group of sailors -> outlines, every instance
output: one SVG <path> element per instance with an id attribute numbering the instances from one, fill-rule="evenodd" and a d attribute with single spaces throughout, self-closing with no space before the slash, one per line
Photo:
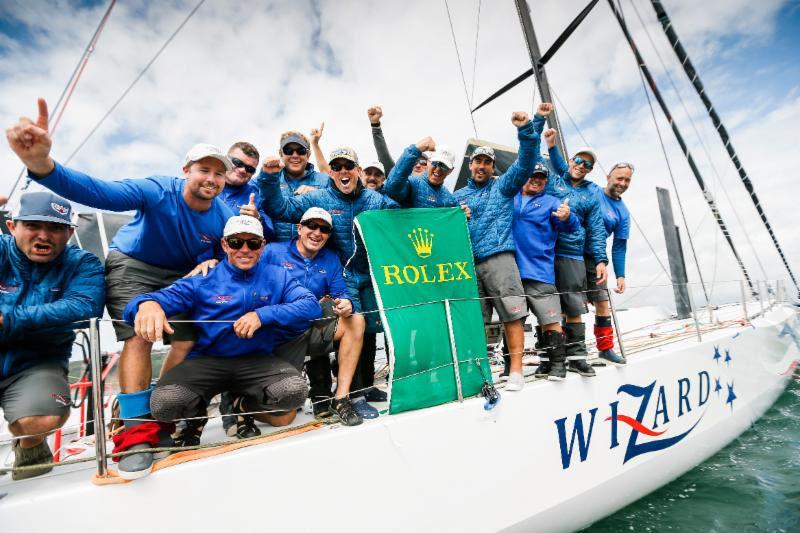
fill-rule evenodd
<path id="1" fill-rule="evenodd" d="M 364 245 L 353 223 L 363 211 L 402 208 L 461 207 L 467 216 L 484 322 L 491 322 L 493 309 L 503 323 L 508 354 L 505 391 L 523 390 L 524 323 L 529 311 L 537 317 L 538 376 L 561 381 L 569 370 L 588 377 L 595 373 L 588 361 L 583 316 L 589 300 L 596 308 L 595 334 L 600 357 L 615 365 L 626 361 L 614 352 L 607 292 L 607 238 L 613 234 L 612 258 L 619 292 L 625 291 L 625 254 L 630 218 L 620 197 L 628 188 L 634 168 L 629 162 L 613 165 L 603 187 L 586 179 L 598 162 L 594 150 L 581 147 L 566 162 L 556 146 L 556 131 L 543 129 L 553 105 L 540 103 L 532 120 L 524 111 L 511 114 L 519 145 L 516 161 L 500 176 L 495 176 L 495 151 L 489 146 L 476 147 L 469 157 L 469 184 L 453 193 L 443 184 L 455 167 L 455 155 L 426 136 L 393 161 L 381 130 L 381 107 L 367 110 L 378 160 L 362 165 L 354 149 L 340 146 L 325 157 L 320 145 L 324 125 L 307 136 L 295 130 L 280 135 L 279 156 L 261 156 L 253 144 L 237 141 L 226 153 L 211 144 L 197 144 L 186 154 L 182 176 L 104 181 L 64 166 L 51 159 L 47 104 L 40 99 L 37 121 L 24 118 L 6 130 L 8 142 L 28 170 L 28 176 L 49 191 L 25 193 L 0 245 L 0 404 L 15 440 L 15 480 L 50 471 L 53 457 L 44 436 L 65 424 L 70 406 L 66 369 L 76 323 L 102 315 L 104 305 L 124 346 L 119 360 L 119 410 L 125 429 L 114 435 L 115 451 L 140 451 L 117 458 L 119 475 L 131 480 L 148 474 L 156 457 L 149 448 L 198 445 L 211 399 L 222 393 L 220 408 L 228 435 L 246 438 L 260 434 L 255 420 L 277 426 L 289 425 L 310 395 L 316 416 L 337 416 L 345 426 L 379 416 L 370 402 L 385 401 L 385 393 L 373 387 L 376 335 L 381 325 Z M 70 201 L 108 211 L 134 211 L 136 216 L 116 233 L 103 266 L 97 256 L 66 244 L 74 231 Z M 152 343 L 162 340 L 171 346 L 157 382 L 152 386 Z M 553 172 L 549 171 L 539 147 L 544 138 Z M 334 352 L 337 364 L 332 368 L 328 354 Z"/>

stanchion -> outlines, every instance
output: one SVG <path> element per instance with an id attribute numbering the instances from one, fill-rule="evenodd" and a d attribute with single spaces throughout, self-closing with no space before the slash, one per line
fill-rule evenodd
<path id="1" fill-rule="evenodd" d="M 761 282 L 760 280 L 756 282 L 757 284 L 757 289 L 761 312 L 762 317 L 765 313 L 764 298 L 763 292 L 761 288 Z"/>
<path id="2" fill-rule="evenodd" d="M 740 279 L 740 285 L 742 300 L 742 304 L 745 324 L 750 320 L 747 308 L 747 294 L 744 281 Z"/>
<path id="3" fill-rule="evenodd" d="M 102 367 L 98 318 L 91 318 L 89 326 L 90 358 L 92 374 L 92 389 L 95 447 L 97 466 L 97 473 L 99 477 L 106 477 L 107 473 L 106 436 L 104 417 L 103 398 Z"/>
<path id="4" fill-rule="evenodd" d="M 459 362 L 456 347 L 452 323 L 450 303 L 450 299 L 445 299 L 444 303 L 447 325 L 451 349 L 451 354 L 453 362 L 454 373 L 456 384 L 459 403 L 464 401 L 460 374 Z"/>
<path id="5" fill-rule="evenodd" d="M 692 294 L 691 288 L 689 288 L 687 283 L 687 294 L 689 298 L 689 302 L 691 309 L 692 316 L 694 323 L 698 339 L 698 342 L 702 342 L 702 337 L 697 316 L 693 299 Z"/>
<path id="6" fill-rule="evenodd" d="M 607 287 L 606 290 L 608 297 L 609 305 L 619 348 L 620 349 L 620 353 L 623 358 L 626 357 L 624 345 L 622 339 L 622 335 L 619 326 L 615 309 L 615 306 L 612 299 L 611 292 Z"/>

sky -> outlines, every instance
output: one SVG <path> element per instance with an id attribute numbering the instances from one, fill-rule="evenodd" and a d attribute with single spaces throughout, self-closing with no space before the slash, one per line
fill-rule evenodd
<path id="1" fill-rule="evenodd" d="M 207 1 L 201 6 L 114 111 L 70 161 L 70 166 L 103 179 L 179 174 L 185 152 L 196 142 L 209 142 L 224 148 L 241 139 L 254 143 L 263 155 L 277 153 L 280 132 L 295 129 L 307 132 L 324 121 L 323 149 L 352 145 L 363 161 L 375 158 L 366 110 L 371 104 L 384 107 L 383 129 L 393 155 L 427 135 L 460 154 L 471 136 L 514 147 L 516 140 L 510 117 L 512 110 L 532 111 L 539 98 L 531 79 L 474 114 L 474 129 L 468 110 L 531 66 L 512 0 L 344 1 Z M 590 144 L 599 154 L 600 166 L 588 177 L 604 185 L 604 169 L 621 160 L 636 164 L 633 184 L 624 198 L 636 221 L 629 244 L 626 295 L 619 299 L 621 305 L 672 300 L 662 266 L 667 260 L 654 187 L 669 188 L 683 237 L 690 282 L 699 277 L 676 201 L 679 194 L 702 274 L 716 303 L 738 296 L 740 273 L 662 114 L 655 108 L 657 132 L 634 60 L 606 1 L 601 1 L 546 67 L 568 147 Z M 800 196 L 795 186 L 800 118 L 800 2 L 780 0 L 664 0 L 664 4 L 723 121 L 793 269 L 800 275 L 800 232 L 796 231 L 795 212 Z M 786 273 L 698 97 L 690 86 L 646 0 L 621 0 L 627 22 L 717 203 L 752 279 L 786 279 Z M 0 0 L 0 123 L 9 126 L 21 116 L 34 116 L 38 95 L 54 105 L 109 4 L 105 2 Z M 116 3 L 53 137 L 52 157 L 63 162 L 69 157 L 197 4 L 198 0 L 154 2 L 124 0 Z M 542 51 L 546 49 L 586 3 L 582 0 L 531 0 L 529 4 Z M 22 166 L 5 143 L 0 151 L 0 194 L 8 194 Z M 669 167 L 657 137 L 661 131 Z M 695 301 L 704 302 L 698 287 Z"/>

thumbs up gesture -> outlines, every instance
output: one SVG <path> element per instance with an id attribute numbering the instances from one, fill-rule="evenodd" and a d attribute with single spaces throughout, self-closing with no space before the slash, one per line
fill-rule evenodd
<path id="1" fill-rule="evenodd" d="M 564 222 L 570 217 L 569 199 L 570 198 L 566 197 L 563 202 L 556 211 L 552 212 L 552 215 L 557 218 L 563 222 Z"/>
<path id="2" fill-rule="evenodd" d="M 253 217 L 260 220 L 260 216 L 257 207 L 255 203 L 255 193 L 251 193 L 249 197 L 249 203 L 244 205 L 239 205 L 240 212 L 239 214 Z"/>

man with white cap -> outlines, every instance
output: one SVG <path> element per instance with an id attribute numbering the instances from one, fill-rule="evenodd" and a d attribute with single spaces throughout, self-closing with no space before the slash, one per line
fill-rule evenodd
<path id="1" fill-rule="evenodd" d="M 25 117 L 6 131 L 9 144 L 28 169 L 28 174 L 33 180 L 70 200 L 95 208 L 113 211 L 135 211 L 134 219 L 119 230 L 111 243 L 105 265 L 107 290 L 106 305 L 112 319 L 121 319 L 124 307 L 134 296 L 167 286 L 191 270 L 200 260 L 212 256 L 222 234 L 225 223 L 233 213 L 218 197 L 225 184 L 226 172 L 233 168 L 226 154 L 211 144 L 196 144 L 186 155 L 183 166 L 183 177 L 152 176 L 147 178 L 105 181 L 63 166 L 50 158 L 51 140 L 48 130 L 48 114 L 46 102 L 39 98 L 39 115 L 36 123 Z M 134 329 L 118 320 L 114 325 L 118 341 L 125 341 L 119 364 L 120 396 L 120 416 L 125 422 L 126 430 L 139 434 L 158 424 L 146 421 L 150 413 L 149 402 L 152 371 L 150 355 L 152 344 L 135 334 Z M 137 475 L 140 470 L 149 471 L 153 458 L 149 452 L 124 456 L 119 465 L 121 475 Z M 185 353 L 194 340 L 193 328 L 176 327 L 171 349 Z M 170 428 L 163 425 L 161 433 L 168 443 Z M 135 438 L 128 441 L 135 446 Z"/>
<path id="2" fill-rule="evenodd" d="M 591 378 L 597 374 L 587 360 L 587 351 L 585 341 L 585 325 L 581 315 L 589 312 L 586 305 L 587 269 L 593 268 L 599 285 L 604 284 L 607 276 L 606 233 L 599 201 L 592 190 L 593 184 L 585 179 L 597 163 L 596 153 L 589 147 L 578 148 L 567 164 L 556 145 L 556 131 L 550 128 L 544 135 L 554 173 L 548 181 L 545 192 L 562 200 L 568 198 L 571 211 L 579 218 L 580 226 L 577 231 L 559 234 L 555 250 L 555 273 L 556 287 L 560 293 L 562 310 L 566 317 L 565 329 L 568 370 Z M 584 258 L 592 263 L 587 265 Z"/>
<path id="3" fill-rule="evenodd" d="M 333 223 L 330 213 L 318 207 L 311 207 L 303 214 L 297 229 L 298 237 L 288 242 L 270 243 L 266 248 L 262 261 L 283 268 L 303 286 L 311 291 L 319 302 L 323 312 L 323 318 L 310 324 L 296 324 L 291 335 L 293 339 L 282 345 L 278 351 L 280 356 L 285 358 L 301 370 L 307 354 L 311 359 L 305 364 L 311 387 L 311 396 L 315 414 L 324 416 L 328 411 L 331 388 L 331 369 L 328 354 L 336 350 L 338 362 L 337 388 L 334 396 L 333 407 L 345 425 L 356 425 L 362 422 L 361 416 L 355 411 L 347 398 L 358 362 L 365 326 L 364 315 L 353 313 L 353 303 L 348 294 L 340 260 L 336 253 L 325 247 L 331 235 Z"/>
<path id="4" fill-rule="evenodd" d="M 71 207 L 68 201 L 48 191 L 26 193 L 21 196 L 19 212 L 6 225 L 11 235 L 0 235 L 0 404 L 11 434 L 20 437 L 14 444 L 14 467 L 30 467 L 11 473 L 14 480 L 36 476 L 51 471 L 53 456 L 45 438 L 48 433 L 62 426 L 69 416 L 70 398 L 67 369 L 75 336 L 76 323 L 101 315 L 104 292 L 103 267 L 96 256 L 67 243 L 74 232 Z"/>
<path id="5" fill-rule="evenodd" d="M 429 136 L 422 139 L 414 145 L 407 147 L 392 170 L 384 186 L 385 193 L 405 208 L 422 208 L 453 207 L 459 205 L 454 196 L 444 185 L 444 181 L 454 168 L 455 156 L 451 151 L 441 148 L 433 153 L 428 163 L 426 172 L 418 176 L 411 176 L 412 170 L 419 160 L 423 152 L 436 150 L 436 142 Z"/>
<path id="6" fill-rule="evenodd" d="M 254 419 L 276 426 L 283 426 L 292 422 L 307 396 L 307 384 L 297 369 L 273 353 L 283 338 L 281 328 L 303 327 L 321 315 L 315 297 L 284 269 L 260 261 L 265 243 L 262 224 L 254 217 L 238 215 L 230 218 L 225 225 L 221 246 L 227 257 L 206 275 L 183 278 L 166 288 L 137 296 L 125 307 L 124 317 L 147 342 L 155 342 L 172 329 L 166 317 L 185 312 L 190 319 L 198 321 L 198 338 L 186 359 L 168 371 L 161 377 L 150 398 L 153 416 L 165 423 L 187 418 L 187 427 L 197 432 L 198 442 L 209 400 L 219 393 L 229 390 L 234 396 L 233 411 L 257 436 L 261 432 L 254 426 Z M 148 446 L 158 445 L 158 436 L 150 432 L 145 434 Z M 125 434 L 114 436 L 114 442 L 124 448 Z"/>
<path id="7" fill-rule="evenodd" d="M 386 192 L 383 188 L 386 178 L 384 166 L 380 161 L 371 161 L 364 167 L 361 179 L 364 187 L 383 194 Z"/>

